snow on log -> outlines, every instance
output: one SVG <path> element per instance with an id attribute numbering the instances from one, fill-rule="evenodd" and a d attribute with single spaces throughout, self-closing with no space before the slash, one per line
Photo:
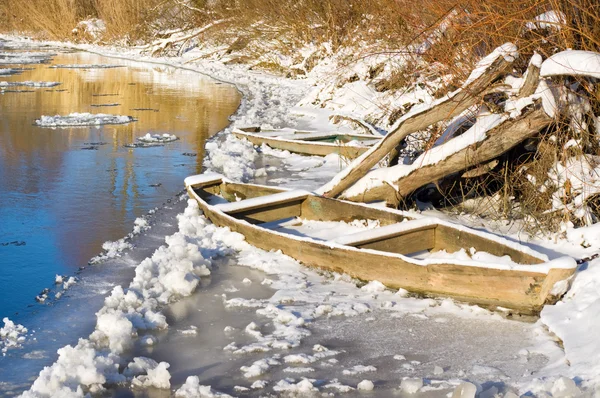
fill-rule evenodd
<path id="1" fill-rule="evenodd" d="M 586 76 L 600 79 L 600 53 L 590 51 L 574 50 L 567 50 L 555 54 L 542 63 L 540 75 L 544 77 L 564 75 L 579 76 Z"/>
<path id="2" fill-rule="evenodd" d="M 385 169 L 377 169 L 368 174 L 341 195 L 341 198 L 352 201 L 369 202 L 384 200 L 389 204 L 397 206 L 400 200 L 406 197 L 420 187 L 450 175 L 493 159 L 535 134 L 552 122 L 553 118 L 548 115 L 538 101 L 521 115 L 516 118 L 510 118 L 506 115 L 490 115 L 495 117 L 477 123 L 470 130 L 440 146 L 433 148 L 422 155 L 411 165 L 401 165 Z"/>
<path id="3" fill-rule="evenodd" d="M 412 110 L 397 121 L 392 127 L 389 132 L 381 141 L 355 160 L 346 168 L 339 173 L 327 184 L 316 192 L 326 197 L 335 197 L 339 195 L 362 177 L 398 145 L 405 137 L 440 121 L 452 118 L 478 102 L 480 94 L 484 92 L 494 81 L 508 72 L 518 55 L 516 46 L 508 42 L 495 50 L 489 55 L 482 59 L 461 88 L 435 101 L 429 105 Z"/>

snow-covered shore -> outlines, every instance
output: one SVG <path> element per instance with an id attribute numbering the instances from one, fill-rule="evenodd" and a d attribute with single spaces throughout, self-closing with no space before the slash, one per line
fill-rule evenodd
<path id="1" fill-rule="evenodd" d="M 225 308 L 254 308 L 256 322 L 249 323 L 243 330 L 255 340 L 248 344 L 234 341 L 224 349 L 232 355 L 245 355 L 246 364 L 239 369 L 250 382 L 236 390 L 242 396 L 246 389 L 260 391 L 268 385 L 258 381 L 271 375 L 272 392 L 309 393 L 317 391 L 352 391 L 363 378 L 378 379 L 377 367 L 364 363 L 349 364 L 340 374 L 361 376 L 349 386 L 331 378 L 323 384 L 312 378 L 311 364 L 340 367 L 334 360 L 338 351 L 323 346 L 303 347 L 301 343 L 313 333 L 310 324 L 319 319 L 349 317 L 361 322 L 380 311 L 401 316 L 423 317 L 431 322 L 438 318 L 450 318 L 460 331 L 460 319 L 502 324 L 509 322 L 478 308 L 454 303 L 450 300 L 417 299 L 404 296 L 404 292 L 391 292 L 374 282 L 360 288 L 342 276 L 320 276 L 280 253 L 267 253 L 248 246 L 239 235 L 212 226 L 198 211 L 192 202 L 178 218 L 180 231 L 165 238 L 166 245 L 136 267 L 136 276 L 127 289 L 116 287 L 106 300 L 104 308 L 99 312 L 95 331 L 76 346 L 61 349 L 56 363 L 42 372 L 26 396 L 82 396 L 86 391 L 96 392 L 115 383 L 131 383 L 139 387 L 172 388 L 168 364 L 130 358 L 128 352 L 137 341 L 155 342 L 151 334 L 169 326 L 163 311 L 169 304 L 200 289 L 200 278 L 211 273 L 212 261 L 221 256 L 234 256 L 238 264 L 261 270 L 268 274 L 262 282 L 275 291 L 268 300 L 227 296 L 224 300 Z M 545 307 L 538 324 L 523 326 L 534 337 L 514 363 L 525 363 L 538 355 L 548 357 L 548 363 L 521 377 L 502 377 L 492 369 L 493 357 L 474 367 L 436 379 L 416 363 L 401 362 L 419 370 L 411 377 L 430 380 L 420 391 L 437 388 L 444 394 L 458 385 L 462 379 L 478 382 L 481 395 L 492 396 L 486 382 L 501 382 L 501 394 L 512 392 L 542 394 L 547 391 L 555 397 L 573 395 L 572 378 L 591 397 L 600 381 L 600 362 L 591 353 L 600 352 L 595 334 L 600 322 L 600 260 L 590 261 L 577 276 L 567 297 L 557 305 Z M 243 104 L 233 117 L 234 125 L 311 126 L 324 129 L 327 112 L 306 106 L 327 72 L 325 68 L 302 80 L 292 80 L 248 71 L 245 66 L 226 66 L 215 60 L 188 61 L 197 57 L 193 51 L 177 58 L 151 58 L 141 55 L 139 50 L 76 44 L 79 49 L 108 55 L 190 68 L 237 86 L 244 94 Z M 207 166 L 238 180 L 266 179 L 288 186 L 305 186 L 304 178 L 309 176 L 312 190 L 327 181 L 339 170 L 339 159 L 307 159 L 266 149 L 260 156 L 250 144 L 229 137 L 229 127 L 207 146 Z M 552 257 L 565 253 L 580 258 L 600 250 L 596 227 L 568 231 L 569 240 L 532 242 Z M 192 373 L 187 382 L 176 392 L 177 396 L 211 396 L 211 389 L 200 385 Z M 301 364 L 296 373 L 306 373 L 308 378 L 300 379 L 290 370 L 293 380 L 276 370 L 290 364 Z M 263 156 L 282 158 L 283 170 L 273 170 L 263 164 Z M 403 382 L 399 377 L 396 388 L 407 392 L 419 383 Z M 565 345 L 563 353 L 546 329 L 556 334 Z M 305 352 L 287 356 L 287 350 L 303 348 Z M 474 350 L 474 355 L 483 355 L 481 351 Z M 361 95 L 369 94 L 363 86 Z M 361 106 L 368 109 L 366 99 Z M 296 108 L 301 102 L 306 108 Z M 452 356 L 449 349 L 443 355 Z"/>

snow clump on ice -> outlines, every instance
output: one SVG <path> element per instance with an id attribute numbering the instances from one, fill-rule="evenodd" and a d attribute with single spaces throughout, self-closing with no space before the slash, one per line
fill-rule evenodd
<path id="1" fill-rule="evenodd" d="M 16 324 L 7 317 L 3 317 L 4 326 L 0 330 L 0 346 L 3 353 L 5 353 L 10 348 L 16 348 L 20 347 L 23 342 L 25 342 L 26 338 L 24 335 L 28 332 L 27 328 L 20 324 Z"/>
<path id="2" fill-rule="evenodd" d="M 213 170 L 220 173 L 233 180 L 245 182 L 254 177 L 255 171 L 255 163 L 258 159 L 258 155 L 251 143 L 245 140 L 240 140 L 229 134 L 223 142 L 210 142 L 206 144 L 207 158 L 206 165 L 209 170 Z"/>
<path id="3" fill-rule="evenodd" d="M 231 254 L 234 249 L 245 247 L 241 235 L 216 227 L 201 215 L 197 203 L 190 200 L 184 213 L 178 215 L 179 231 L 165 238 L 166 245 L 159 247 L 151 257 L 147 258 L 136 267 L 134 279 L 128 288 L 117 286 L 105 300 L 104 306 L 97 314 L 96 330 L 86 339 L 80 339 L 75 348 L 69 345 L 58 350 L 59 358 L 54 364 L 43 369 L 29 391 L 23 394 L 23 398 L 67 397 L 84 396 L 84 391 L 93 393 L 103 391 L 105 383 L 122 383 L 127 381 L 129 376 L 119 373 L 120 354 L 133 346 L 134 339 L 142 330 L 163 329 L 168 327 L 165 316 L 159 311 L 161 307 L 193 292 L 202 276 L 210 274 L 211 258 L 220 255 Z M 134 385 L 170 388 L 170 376 L 167 363 L 163 362 L 148 370 L 146 376 L 136 376 L 132 381 Z M 136 364 L 131 369 L 143 367 L 142 363 Z"/>
<path id="4" fill-rule="evenodd" d="M 75 112 L 65 116 L 58 115 L 52 116 L 48 116 L 42 115 L 41 118 L 35 121 L 35 125 L 42 127 L 70 127 L 93 126 L 97 126 L 111 124 L 125 124 L 137 120 L 131 116 L 127 116 L 103 114 L 79 113 Z"/>
<path id="5" fill-rule="evenodd" d="M 200 385 L 199 378 L 198 376 L 188 376 L 186 381 L 175 393 L 175 397 L 180 398 L 211 398 L 215 397 L 224 398 L 232 397 L 226 394 L 214 391 L 210 386 Z"/>
<path id="6" fill-rule="evenodd" d="M 0 81 L 0 88 L 15 87 L 24 87 L 45 88 L 54 87 L 60 85 L 60 82 L 44 81 L 24 81 L 20 82 L 18 81 L 12 82 L 4 81 Z"/>

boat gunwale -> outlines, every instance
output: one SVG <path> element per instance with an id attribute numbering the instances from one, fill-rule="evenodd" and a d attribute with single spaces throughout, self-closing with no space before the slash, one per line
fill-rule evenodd
<path id="1" fill-rule="evenodd" d="M 236 137 L 239 135 L 247 136 L 263 140 L 268 140 L 278 142 L 301 144 L 309 146 L 318 146 L 334 148 L 354 148 L 358 150 L 368 150 L 372 145 L 359 146 L 349 145 L 345 143 L 335 144 L 337 143 L 322 142 L 315 140 L 292 139 L 276 137 L 263 136 L 259 134 L 248 132 L 235 128 L 232 132 Z M 332 136 L 344 136 L 366 138 L 379 141 L 383 136 L 380 137 L 376 136 L 353 134 L 348 134 L 343 133 L 339 134 L 324 135 L 323 139 Z M 269 144 L 265 142 L 264 144 Z"/>

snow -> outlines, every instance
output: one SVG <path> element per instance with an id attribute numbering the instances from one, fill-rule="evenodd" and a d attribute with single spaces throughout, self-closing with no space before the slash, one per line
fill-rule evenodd
<path id="1" fill-rule="evenodd" d="M 589 263 L 586 269 L 578 273 L 572 283 L 571 289 L 567 293 L 564 299 L 552 306 L 545 306 L 541 314 L 541 322 L 547 326 L 550 331 L 560 338 L 564 346 L 566 357 L 570 363 L 571 375 L 591 379 L 600 376 L 600 364 L 595 355 L 589 354 L 600 352 L 600 340 L 596 338 L 597 331 L 600 326 L 600 298 L 598 294 L 600 290 L 600 260 L 594 260 Z M 591 227 L 572 230 L 572 233 L 584 237 L 590 236 L 587 241 L 593 244 L 598 238 L 598 224 Z"/>
<path id="2" fill-rule="evenodd" d="M 172 134 L 165 133 L 161 134 L 155 134 L 147 133 L 146 135 L 137 138 L 135 143 L 127 144 L 123 145 L 128 148 L 149 147 L 162 146 L 168 143 L 176 141 L 179 139 L 176 135 Z"/>
<path id="3" fill-rule="evenodd" d="M 372 391 L 374 388 L 374 384 L 372 381 L 368 380 L 362 380 L 359 384 L 358 382 L 357 388 L 358 390 L 367 391 Z"/>
<path id="4" fill-rule="evenodd" d="M 54 64 L 50 66 L 50 68 L 65 69 L 103 69 L 120 68 L 124 65 L 108 64 Z"/>
<path id="5" fill-rule="evenodd" d="M 171 384 L 170 382 L 171 376 L 168 370 L 170 366 L 167 362 L 162 362 L 152 367 L 147 369 L 147 375 L 141 375 L 134 377 L 132 381 L 132 386 L 140 388 L 147 388 L 152 387 L 160 389 L 170 389 Z"/>
<path id="6" fill-rule="evenodd" d="M 18 87 L 22 86 L 24 87 L 45 88 L 54 87 L 60 85 L 60 82 L 52 82 L 24 81 L 14 82 L 0 81 L 0 89 L 10 87 Z"/>
<path id="7" fill-rule="evenodd" d="M 467 382 L 463 382 L 455 389 L 452 395 L 452 398 L 475 398 L 477 392 L 477 388 L 474 384 Z"/>
<path id="8" fill-rule="evenodd" d="M 138 137 L 137 140 L 144 142 L 171 142 L 176 140 L 179 138 L 176 136 L 171 134 L 165 133 L 161 135 L 159 134 L 152 134 L 148 133 L 142 137 Z"/>
<path id="9" fill-rule="evenodd" d="M 511 62 L 517 59 L 519 55 L 517 47 L 512 43 L 505 43 L 497 48 L 477 63 L 477 64 L 469 76 L 463 84 L 463 88 L 464 87 L 481 77 L 498 58 L 503 57 L 506 61 Z"/>
<path id="10" fill-rule="evenodd" d="M 228 398 L 232 397 L 226 394 L 217 392 L 213 390 L 210 386 L 202 385 L 200 383 L 198 376 L 188 376 L 185 383 L 175 392 L 175 397 L 180 398 Z"/>
<path id="11" fill-rule="evenodd" d="M 79 113 L 72 113 L 64 116 L 57 115 L 55 116 L 43 116 L 35 121 L 35 124 L 41 127 L 70 127 L 93 126 L 97 126 L 111 124 L 125 124 L 137 120 L 130 116 L 126 116 L 103 114 Z"/>
<path id="12" fill-rule="evenodd" d="M 422 167 L 434 165 L 461 150 L 471 145 L 484 140 L 487 136 L 487 132 L 508 119 L 509 115 L 497 114 L 491 114 L 478 117 L 476 122 L 469 130 L 457 137 L 453 138 L 438 146 L 432 148 L 421 155 L 410 165 L 406 165 L 400 164 L 393 167 L 377 169 L 373 170 L 359 180 L 344 192 L 343 197 L 349 197 L 361 194 L 371 188 L 387 183 L 395 186 L 396 181 L 401 178 L 406 176 L 415 170 Z M 326 188 L 324 187 L 318 191 L 321 192 Z"/>
<path id="13" fill-rule="evenodd" d="M 527 22 L 525 26 L 528 30 L 545 29 L 551 29 L 560 30 L 562 26 L 566 24 L 567 19 L 564 13 L 560 11 L 550 10 L 535 17 L 532 22 Z"/>
<path id="14" fill-rule="evenodd" d="M 542 77 L 558 76 L 562 75 L 585 76 L 596 78 L 600 78 L 600 53 L 580 50 L 566 50 L 553 55 L 544 61 L 541 68 L 540 75 Z"/>
<path id="15" fill-rule="evenodd" d="M 195 257 L 196 250 L 202 253 L 202 259 L 196 257 L 194 270 L 183 274 L 191 280 L 210 271 L 210 252 L 230 253 L 232 247 L 239 251 L 240 264 L 269 272 L 271 285 L 277 291 L 270 300 L 251 299 L 237 300 L 230 298 L 226 302 L 247 304 L 246 309 L 263 310 L 256 318 L 266 317 L 267 321 L 277 325 L 275 330 L 257 320 L 256 328 L 261 334 L 254 347 L 264 348 L 273 357 L 272 351 L 294 345 L 298 350 L 310 330 L 301 323 L 312 319 L 348 316 L 358 316 L 357 323 L 365 319 L 359 316 L 378 306 L 400 312 L 431 317 L 432 313 L 442 314 L 457 313 L 461 316 L 493 317 L 483 310 L 446 301 L 405 297 L 382 290 L 375 282 L 367 289 L 358 289 L 342 276 L 336 275 L 331 280 L 313 276 L 296 262 L 276 252 L 269 253 L 252 249 L 243 244 L 240 236 L 213 226 L 196 213 L 189 222 L 198 216 L 203 231 L 200 238 L 186 235 L 185 239 L 174 239 L 172 249 L 183 256 Z M 105 325 L 95 341 L 85 340 L 83 345 L 69 348 L 74 350 L 70 359 L 62 350 L 57 362 L 35 382 L 37 391 L 46 391 L 45 396 L 68 396 L 72 393 L 101 389 L 101 383 L 126 383 L 130 379 L 118 372 L 118 364 L 124 365 L 128 362 L 110 349 L 111 343 L 116 350 L 134 341 L 157 343 L 156 337 L 145 335 L 145 327 L 151 326 L 150 331 L 167 327 L 166 319 L 151 301 L 172 302 L 193 289 L 188 279 L 180 280 L 181 273 L 159 272 L 164 263 L 152 260 L 136 272 L 137 285 L 112 293 L 107 302 L 108 310 L 99 315 L 114 314 L 117 323 L 127 318 L 133 326 L 131 342 L 127 333 L 121 334 Z M 301 90 L 285 86 L 280 90 L 276 83 L 262 84 L 260 78 L 244 73 L 242 86 L 247 95 L 239 117 L 254 122 L 267 122 L 281 125 L 290 120 L 287 111 Z M 582 303 L 593 299 L 593 286 L 583 287 L 589 269 L 577 275 L 579 294 L 566 298 L 560 314 L 554 320 L 548 315 L 542 315 L 542 320 L 550 322 L 569 343 L 565 344 L 569 361 L 576 364 L 572 375 L 588 375 L 590 380 L 594 378 L 594 363 L 577 361 L 585 350 L 574 351 L 570 348 L 580 345 L 584 347 L 587 336 L 593 336 L 597 327 L 585 325 L 582 319 L 577 319 L 576 325 L 583 325 L 578 332 L 561 324 L 573 308 L 585 308 L 581 313 L 594 314 Z M 210 167 L 217 170 L 227 169 L 227 174 L 239 180 L 249 180 L 255 175 L 254 164 L 260 157 L 253 148 L 235 148 L 240 143 L 221 136 L 207 146 L 210 157 L 213 149 L 218 153 Z M 351 387 L 332 380 L 323 387 L 313 381 L 288 379 L 278 382 L 270 373 L 284 366 L 273 365 L 265 375 L 281 391 L 297 392 L 319 388 L 329 388 L 340 391 L 351 391 Z M 208 386 L 201 386 L 198 376 L 191 376 L 175 394 L 183 397 L 220 396 Z M 227 72 L 208 63 L 207 71 L 229 80 L 240 78 L 238 72 Z M 540 373 L 552 375 L 542 391 L 550 391 L 557 382 L 556 394 L 561 384 L 568 385 L 567 381 L 556 382 L 551 378 L 557 375 L 547 370 Z M 335 351 L 318 348 L 305 356 L 312 359 L 322 354 Z M 250 388 L 267 388 L 267 380 L 255 380 Z M 596 242 L 598 234 L 590 233 L 584 234 L 590 242 Z M 292 168 L 296 158 L 285 155 L 284 159 Z M 248 356 L 248 365 L 252 366 L 254 359 L 248 350 L 242 352 Z M 523 387 L 525 394 L 531 379 L 524 376 Z M 350 292 L 346 297 L 339 296 L 336 291 L 346 289 Z M 179 262 L 182 258 L 175 255 L 165 262 Z M 226 238 L 230 245 L 214 237 L 219 235 Z M 593 346 L 586 356 L 599 350 Z M 198 180 L 185 180 L 189 186 Z M 238 346 L 250 347 L 240 340 Z M 94 350 L 93 355 L 88 355 L 88 348 Z M 372 299 L 377 293 L 382 299 Z M 130 325 L 124 322 L 126 331 Z"/>
<path id="16" fill-rule="evenodd" d="M 342 373 L 345 375 L 351 376 L 364 373 L 377 371 L 377 368 L 371 365 L 356 365 L 349 369 L 344 369 Z"/>
<path id="17" fill-rule="evenodd" d="M 3 320 L 4 326 L 0 330 L 0 348 L 3 353 L 6 353 L 9 348 L 16 348 L 20 347 L 22 343 L 24 343 L 26 339 L 25 334 L 29 331 L 22 325 L 16 324 L 7 317 L 4 317 Z"/>
<path id="18" fill-rule="evenodd" d="M 419 378 L 406 378 L 401 381 L 400 387 L 402 391 L 408 394 L 413 394 L 419 391 L 423 386 L 423 380 Z"/>
<path id="19" fill-rule="evenodd" d="M 21 73 L 22 71 L 22 69 L 9 68 L 0 68 L 0 76 L 8 76 Z"/>
<path id="20" fill-rule="evenodd" d="M 252 144 L 245 140 L 240 140 L 228 134 L 225 140 L 222 144 L 212 141 L 206 144 L 207 157 L 204 163 L 208 170 L 218 172 L 235 181 L 247 182 L 255 175 L 255 166 L 258 156 Z"/>
<path id="21" fill-rule="evenodd" d="M 96 18 L 90 18 L 79 22 L 75 28 L 71 31 L 75 35 L 87 35 L 94 41 L 98 41 L 106 31 L 106 25 L 104 21 L 100 19 Z"/>
<path id="22" fill-rule="evenodd" d="M 58 360 L 52 365 L 44 368 L 30 390 L 23 394 L 24 398 L 59 396 L 82 396 L 82 385 L 91 390 L 101 390 L 105 382 L 122 382 L 126 380 L 126 376 L 118 372 L 120 355 L 132 346 L 138 330 L 161 329 L 168 327 L 165 316 L 159 312 L 159 306 L 191 294 L 198 284 L 200 276 L 210 274 L 210 260 L 203 256 L 198 245 L 200 241 L 212 246 L 209 251 L 213 256 L 231 251 L 218 237 L 230 236 L 229 242 L 233 244 L 242 240 L 238 235 L 215 227 L 199 214 L 199 210 L 195 201 L 191 201 L 184 214 L 178 216 L 179 232 L 165 238 L 166 245 L 160 247 L 151 257 L 144 260 L 136 268 L 134 278 L 127 290 L 118 285 L 105 300 L 105 305 L 97 314 L 96 330 L 86 339 L 80 339 L 76 347 L 68 346 L 60 348 Z M 153 369 L 149 369 L 146 375 L 138 376 L 132 380 L 133 384 L 142 387 L 170 388 L 168 363 L 160 363 Z"/>
<path id="23" fill-rule="evenodd" d="M 216 205 L 215 208 L 224 213 L 234 213 L 243 210 L 253 209 L 256 208 L 271 204 L 275 205 L 276 204 L 284 203 L 307 198 L 310 194 L 310 192 L 299 190 L 293 190 L 260 197 L 247 199 L 236 202 L 230 202 Z"/>

